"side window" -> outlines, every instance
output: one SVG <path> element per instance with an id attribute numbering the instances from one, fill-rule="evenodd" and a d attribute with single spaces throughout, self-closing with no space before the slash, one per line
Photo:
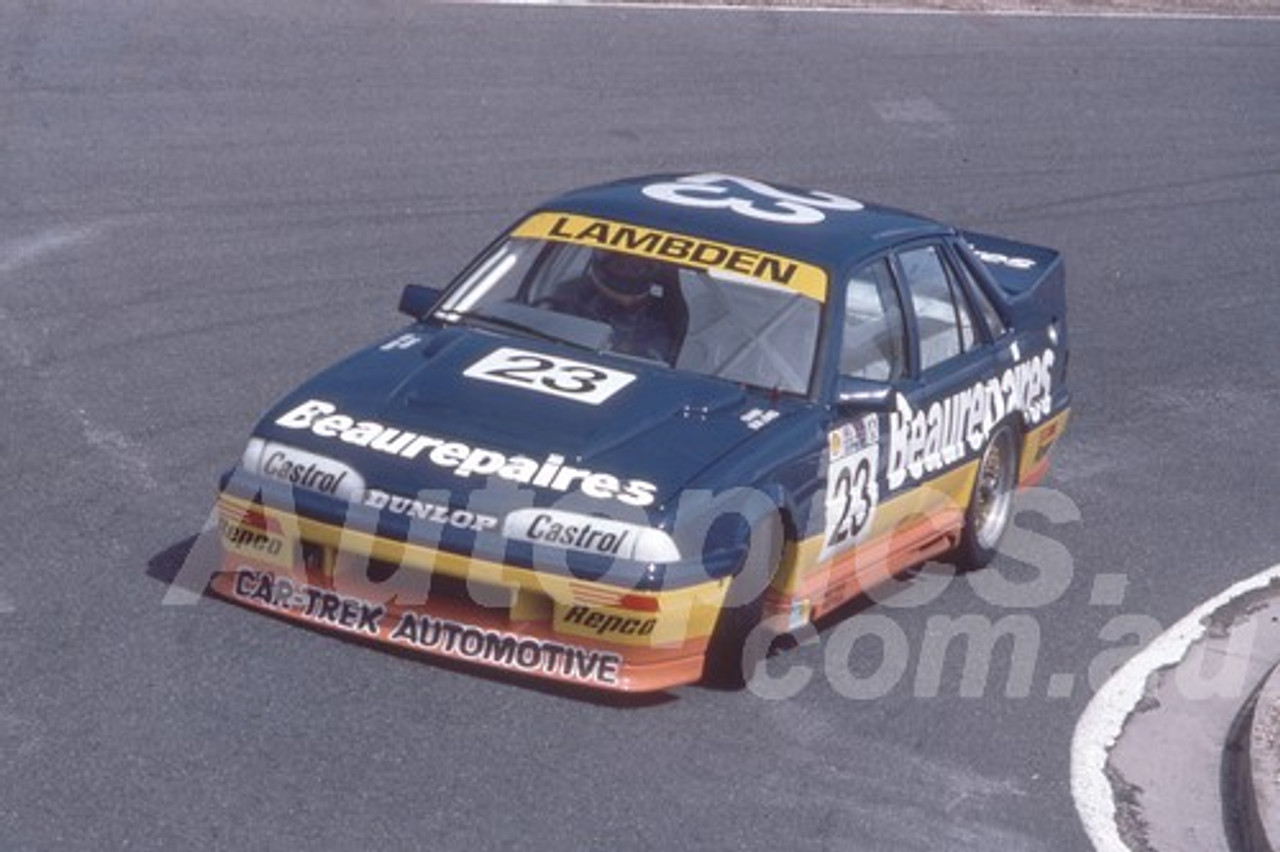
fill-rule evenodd
<path id="1" fill-rule="evenodd" d="M 1006 332 L 1006 326 L 995 306 L 977 281 L 970 266 L 971 258 L 962 251 L 959 251 L 960 259 L 958 266 L 966 287 L 978 309 L 982 314 L 992 338 L 998 338 Z"/>
<path id="2" fill-rule="evenodd" d="M 886 259 L 879 260 L 856 271 L 847 284 L 839 371 L 844 375 L 879 381 L 890 381 L 901 377 L 905 371 L 905 328 L 903 314 Z"/>
<path id="3" fill-rule="evenodd" d="M 965 309 L 963 323 L 958 317 L 952 286 L 938 246 L 925 246 L 900 252 L 898 256 L 915 314 L 919 338 L 921 369 L 925 370 L 960 354 L 973 339 L 972 322 Z M 967 339 L 962 339 L 962 329 Z"/>

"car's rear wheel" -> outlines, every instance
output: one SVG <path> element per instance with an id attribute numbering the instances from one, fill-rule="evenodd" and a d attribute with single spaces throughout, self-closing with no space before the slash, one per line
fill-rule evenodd
<path id="1" fill-rule="evenodd" d="M 963 569 L 976 569 L 986 566 L 994 557 L 1012 516 L 1013 497 L 1017 486 L 1018 454 L 1017 433 L 1012 423 L 1003 423 L 993 432 L 979 460 L 977 474 L 966 514 L 965 525 L 956 556 L 958 565 Z"/>

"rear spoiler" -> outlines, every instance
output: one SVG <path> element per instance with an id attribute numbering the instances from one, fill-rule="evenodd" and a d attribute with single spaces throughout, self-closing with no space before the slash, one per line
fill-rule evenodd
<path id="1" fill-rule="evenodd" d="M 1064 267 L 1059 251 L 981 233 L 961 231 L 960 236 L 982 263 L 988 280 L 998 290 L 997 294 L 1022 325 L 1043 326 L 1065 323 L 1066 307 Z"/>
<path id="2" fill-rule="evenodd" d="M 961 232 L 961 236 L 983 262 L 995 283 L 1009 296 L 1015 298 L 1030 291 L 1053 271 L 1054 265 L 1060 265 L 1060 256 L 1057 251 L 1049 248 L 1016 242 L 1000 237 L 972 232 Z"/>

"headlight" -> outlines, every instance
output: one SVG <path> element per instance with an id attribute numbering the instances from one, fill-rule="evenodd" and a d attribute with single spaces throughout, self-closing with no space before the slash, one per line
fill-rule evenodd
<path id="1" fill-rule="evenodd" d="M 248 472 L 279 480 L 294 486 L 354 502 L 362 499 L 365 492 L 364 478 L 350 466 L 331 458 L 282 444 L 269 442 L 255 436 L 249 440 L 242 458 L 242 468 Z"/>
<path id="2" fill-rule="evenodd" d="M 642 562 L 664 563 L 678 561 L 681 556 L 673 540 L 663 531 L 643 526 L 554 509 L 527 508 L 511 512 L 504 521 L 503 534 L 506 538 L 569 550 Z"/>

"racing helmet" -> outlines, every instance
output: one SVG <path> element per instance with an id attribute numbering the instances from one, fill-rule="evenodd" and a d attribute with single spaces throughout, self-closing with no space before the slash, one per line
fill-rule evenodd
<path id="1" fill-rule="evenodd" d="M 656 260 L 608 250 L 596 250 L 590 261 L 590 275 L 596 285 L 621 301 L 631 302 L 642 296 L 661 293 L 662 263 Z"/>

